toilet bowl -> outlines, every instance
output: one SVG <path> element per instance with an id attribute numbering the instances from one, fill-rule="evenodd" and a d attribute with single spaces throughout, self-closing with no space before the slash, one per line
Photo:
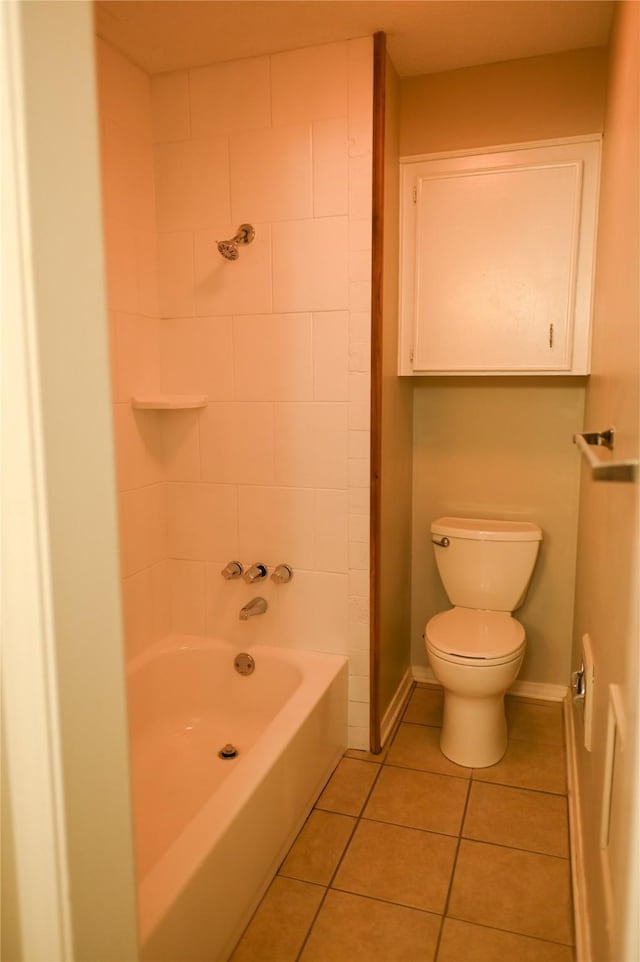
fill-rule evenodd
<path id="1" fill-rule="evenodd" d="M 503 703 L 504 693 L 516 678 L 522 664 L 526 645 L 524 627 L 509 614 L 455 608 L 435 616 L 426 625 L 425 640 L 430 664 L 434 675 L 445 690 L 443 724 L 440 746 L 444 755 L 458 764 L 469 767 L 488 767 L 501 759 L 507 747 L 507 729 Z"/>
<path id="2" fill-rule="evenodd" d="M 455 763 L 468 767 L 487 767 L 499 761 L 507 748 L 507 728 L 504 707 L 504 694 L 516 678 L 523 661 L 526 644 L 524 627 L 510 613 L 522 603 L 534 566 L 542 534 L 539 527 L 529 522 L 510 522 L 481 519 L 440 518 L 432 523 L 431 532 L 438 569 L 453 608 L 435 615 L 427 623 L 424 636 L 428 658 L 434 675 L 444 689 L 444 710 L 440 744 L 443 754 Z"/>

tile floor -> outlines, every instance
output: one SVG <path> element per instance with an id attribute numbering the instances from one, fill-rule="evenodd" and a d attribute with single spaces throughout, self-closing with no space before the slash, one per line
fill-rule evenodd
<path id="1" fill-rule="evenodd" d="M 442 699 L 439 689 L 416 685 L 389 747 L 379 756 L 349 749 L 338 765 L 234 951 L 230 962 L 477 962 L 572 962 L 574 955 L 562 706 L 507 698 L 510 741 L 503 760 L 489 769 L 466 769 L 449 762 L 438 749 Z"/>

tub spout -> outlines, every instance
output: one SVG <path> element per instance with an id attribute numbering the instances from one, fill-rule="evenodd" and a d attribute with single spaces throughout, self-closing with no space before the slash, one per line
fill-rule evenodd
<path id="1" fill-rule="evenodd" d="M 265 613 L 268 607 L 267 601 L 261 597 L 256 597 L 246 604 L 241 610 L 239 614 L 240 620 L 247 620 L 252 616 Z"/>

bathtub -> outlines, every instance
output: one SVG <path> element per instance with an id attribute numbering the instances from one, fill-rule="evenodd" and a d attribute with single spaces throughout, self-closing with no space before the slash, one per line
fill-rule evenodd
<path id="1" fill-rule="evenodd" d="M 246 649 L 255 659 L 255 672 L 242 676 L 233 669 L 237 647 L 214 639 L 171 635 L 129 662 L 127 677 L 141 959 L 145 962 L 213 962 L 227 958 L 347 743 L 347 663 L 344 657 L 257 645 Z M 239 750 L 236 758 L 222 760 L 217 752 L 229 742 Z"/>

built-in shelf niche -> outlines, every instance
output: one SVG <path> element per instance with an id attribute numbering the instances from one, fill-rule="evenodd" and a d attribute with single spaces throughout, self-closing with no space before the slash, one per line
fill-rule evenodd
<path id="1" fill-rule="evenodd" d="M 156 394 L 158 395 L 140 396 L 133 396 L 131 400 L 133 409 L 146 410 L 181 410 L 202 408 L 206 406 L 207 402 L 207 397 L 203 395 L 172 395 Z"/>

